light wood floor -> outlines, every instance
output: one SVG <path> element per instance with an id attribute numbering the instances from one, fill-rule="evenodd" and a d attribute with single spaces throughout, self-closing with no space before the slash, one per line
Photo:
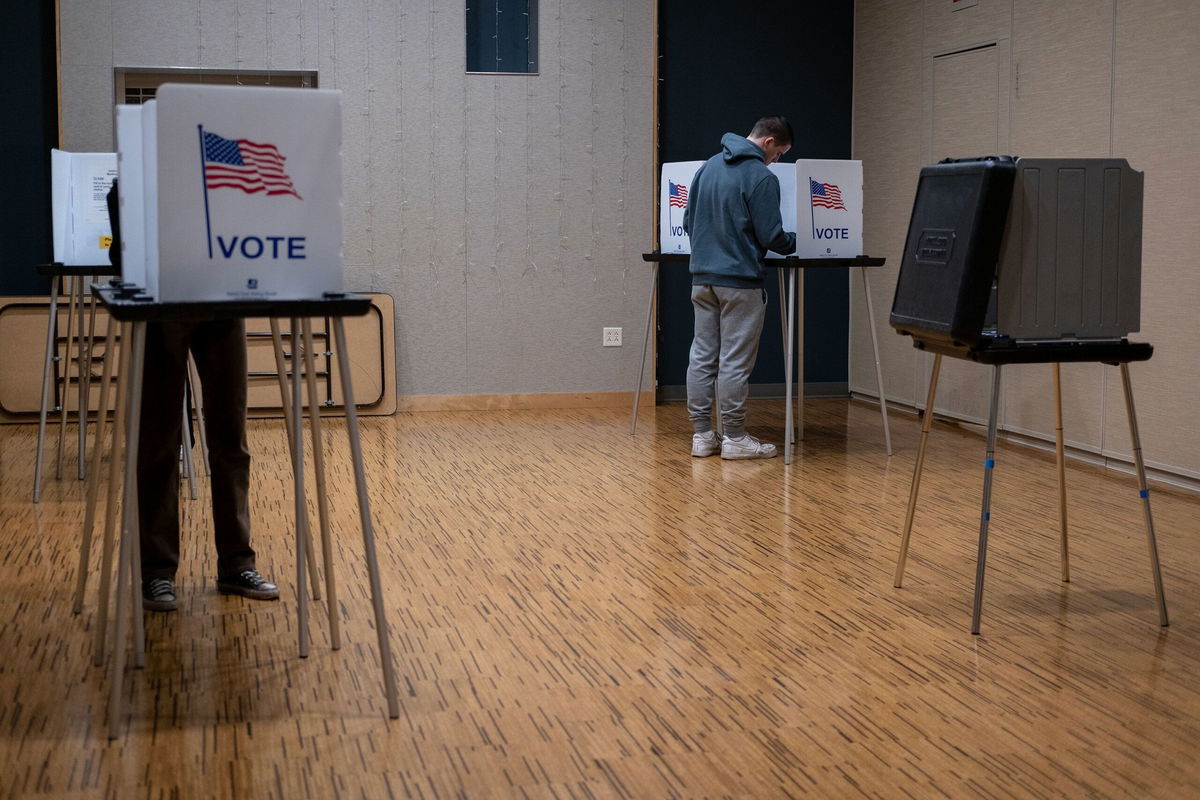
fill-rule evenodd
<path id="1" fill-rule="evenodd" d="M 692 459 L 682 407 L 648 409 L 635 439 L 621 410 L 404 414 L 361 421 L 402 702 L 401 718 L 387 720 L 342 426 L 329 424 L 345 646 L 329 650 L 326 620 L 314 609 L 312 658 L 298 660 L 286 442 L 279 421 L 252 422 L 254 525 L 261 569 L 284 587 L 280 603 L 258 603 L 216 594 L 206 503 L 186 501 L 180 612 L 147 615 L 148 667 L 125 675 L 129 712 L 117 741 L 106 740 L 106 671 L 90 666 L 95 580 L 82 615 L 70 613 L 83 484 L 48 479 L 40 507 L 30 504 L 35 426 L 0 426 L 0 797 L 478 798 L 873 797 L 1200 797 L 1200 497 L 1154 485 L 1152 494 L 1172 627 L 1158 628 L 1137 490 L 1132 478 L 1078 465 L 1069 469 L 1073 583 L 1060 584 L 1053 461 L 1016 446 L 999 450 L 982 637 L 969 635 L 983 440 L 939 424 L 933 431 L 905 588 L 891 586 L 919 428 L 913 416 L 894 415 L 895 457 L 883 455 L 877 409 L 840 399 L 807 403 L 807 436 L 796 464 Z M 760 400 L 751 407 L 752 432 L 779 442 L 781 403 Z"/>

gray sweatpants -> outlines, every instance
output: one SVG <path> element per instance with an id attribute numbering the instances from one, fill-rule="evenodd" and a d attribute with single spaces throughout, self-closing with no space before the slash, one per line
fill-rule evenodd
<path id="1" fill-rule="evenodd" d="M 724 435 L 734 438 L 744 435 L 749 376 L 756 362 L 766 310 L 766 293 L 762 288 L 742 289 L 703 285 L 693 286 L 691 295 L 695 314 L 694 335 L 687 374 L 688 412 L 695 431 L 702 433 L 712 429 L 711 414 L 714 396 L 714 379 L 719 385 L 719 403 Z"/>

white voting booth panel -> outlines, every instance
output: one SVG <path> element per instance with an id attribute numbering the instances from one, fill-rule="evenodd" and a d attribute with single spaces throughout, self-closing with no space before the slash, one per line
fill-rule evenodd
<path id="1" fill-rule="evenodd" d="M 106 198 L 113 180 L 117 175 L 117 156 L 112 153 L 74 153 L 53 149 L 51 154 L 52 178 L 52 219 L 54 260 L 67 266 L 83 266 L 108 264 L 111 233 Z"/>
<path id="2" fill-rule="evenodd" d="M 792 163 L 775 164 L 768 166 L 780 182 L 780 208 L 784 230 L 797 234 L 797 256 L 804 258 L 852 258 L 862 254 L 862 222 L 863 202 L 861 161 L 805 159 Z M 682 221 L 695 174 L 704 161 L 669 162 L 663 165 L 660 189 L 660 251 L 664 253 L 690 253 L 690 239 L 683 230 Z M 768 252 L 767 257 L 781 257 L 778 253 Z"/>
<path id="3" fill-rule="evenodd" d="M 793 164 L 771 165 L 781 179 L 781 191 L 791 198 L 791 206 L 784 212 L 785 228 L 797 234 L 797 249 L 795 255 L 801 258 L 853 258 L 863 253 L 863 193 L 861 160 L 822 160 L 804 159 Z M 794 221 L 794 227 L 789 227 L 788 220 Z"/>
<path id="4" fill-rule="evenodd" d="M 315 299 L 327 292 L 342 292 L 341 117 L 340 92 L 324 90 L 166 84 L 160 87 L 155 103 L 117 109 L 118 150 L 130 180 L 121 179 L 123 238 L 134 239 L 138 226 L 125 227 L 126 216 L 137 218 L 136 207 L 142 205 L 141 240 L 125 246 L 135 268 L 144 262 L 146 291 L 161 302 Z M 139 154 L 142 167 L 140 182 L 135 172 Z M 140 128 L 132 119 L 140 113 Z"/>
<path id="5" fill-rule="evenodd" d="M 122 280 L 150 289 L 147 282 L 145 235 L 145 194 L 142 144 L 142 111 L 152 103 L 145 105 L 118 105 L 115 110 L 115 123 L 119 180 L 119 193 L 118 214 L 122 235 L 121 242 Z"/>
<path id="6" fill-rule="evenodd" d="M 663 163 L 660 190 L 660 253 L 690 253 L 690 239 L 683 229 L 683 219 L 694 175 L 705 162 L 701 161 Z"/>

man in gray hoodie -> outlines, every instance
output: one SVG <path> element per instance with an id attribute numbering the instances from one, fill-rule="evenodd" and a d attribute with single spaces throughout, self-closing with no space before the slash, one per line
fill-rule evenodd
<path id="1" fill-rule="evenodd" d="M 792 126 L 781 115 L 760 118 L 746 138 L 729 132 L 722 137 L 723 150 L 704 163 L 693 179 L 683 223 L 691 241 L 690 271 L 693 277 L 692 300 L 696 317 L 687 377 L 688 409 L 693 428 L 692 456 L 702 457 L 720 453 L 724 459 L 774 458 L 777 448 L 747 435 L 745 426 L 749 376 L 756 362 L 765 313 L 766 298 L 762 261 L 768 249 L 784 255 L 796 251 L 796 235 L 782 230 L 779 181 L 767 167 L 790 149 L 794 136 Z M 712 429 L 711 416 L 716 381 L 724 436 L 719 439 Z"/>

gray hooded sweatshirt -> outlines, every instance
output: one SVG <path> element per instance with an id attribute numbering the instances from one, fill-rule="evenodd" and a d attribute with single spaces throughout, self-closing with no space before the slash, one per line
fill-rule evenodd
<path id="1" fill-rule="evenodd" d="M 796 234 L 784 232 L 779 208 L 780 192 L 778 179 L 766 166 L 762 149 L 744 137 L 727 132 L 721 139 L 723 150 L 706 161 L 693 178 L 682 226 L 691 239 L 690 270 L 693 276 L 693 285 L 708 285 L 738 288 L 760 288 L 763 284 L 762 260 L 769 249 L 785 255 L 796 251 Z"/>

